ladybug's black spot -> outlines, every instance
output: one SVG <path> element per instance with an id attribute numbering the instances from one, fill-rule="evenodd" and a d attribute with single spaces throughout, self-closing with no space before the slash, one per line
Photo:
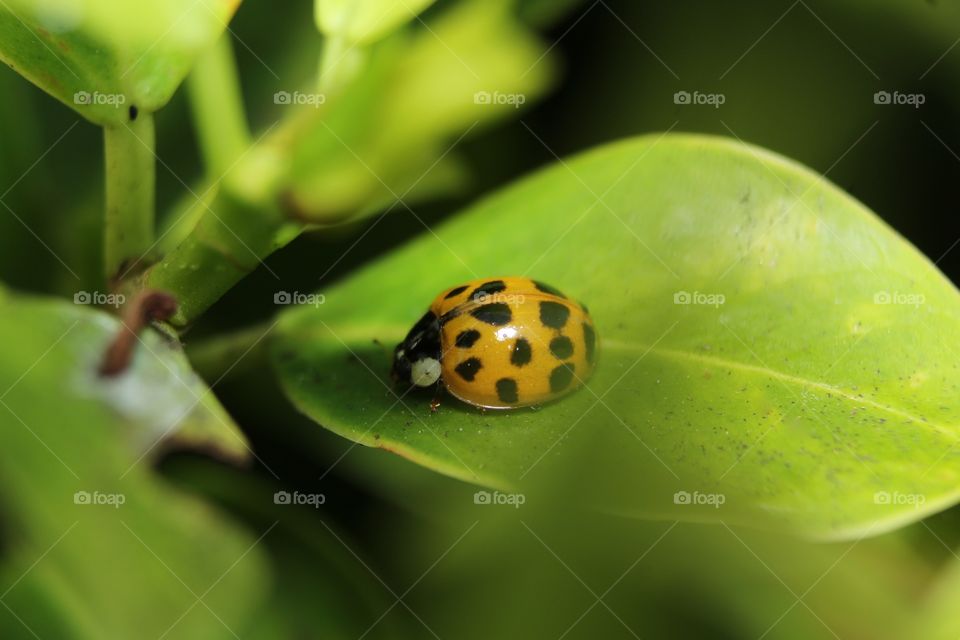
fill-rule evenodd
<path id="1" fill-rule="evenodd" d="M 542 301 L 540 304 L 540 320 L 545 326 L 556 329 L 560 329 L 566 324 L 569 314 L 569 309 L 563 304 L 551 301 Z"/>
<path id="2" fill-rule="evenodd" d="M 453 289 L 445 295 L 444 299 L 450 299 L 460 294 L 467 289 L 467 285 L 463 285 Z"/>
<path id="3" fill-rule="evenodd" d="M 469 296 L 472 299 L 482 299 L 503 291 L 507 288 L 505 283 L 501 280 L 493 280 L 485 283 L 476 288 Z"/>
<path id="4" fill-rule="evenodd" d="M 564 294 L 557 289 L 549 285 L 539 281 L 533 280 L 532 282 L 534 287 L 542 292 L 562 298 L 567 298 Z"/>
<path id="5" fill-rule="evenodd" d="M 472 382 L 475 378 L 476 374 L 482 367 L 481 361 L 477 358 L 471 358 L 462 362 L 455 367 L 455 370 L 458 375 L 468 382 Z"/>
<path id="6" fill-rule="evenodd" d="M 574 348 L 572 343 L 568 337 L 564 336 L 560 336 L 552 339 L 549 346 L 551 353 L 557 358 L 562 360 L 568 358 L 573 354 Z"/>
<path id="7" fill-rule="evenodd" d="M 455 339 L 456 346 L 460 348 L 471 348 L 481 336 L 480 332 L 474 329 L 471 329 L 460 332 Z"/>
<path id="8" fill-rule="evenodd" d="M 518 338 L 513 347 L 511 355 L 511 363 L 515 366 L 520 367 L 529 363 L 532 357 L 532 353 L 530 344 L 525 338 Z"/>
<path id="9" fill-rule="evenodd" d="M 498 397 L 502 402 L 510 404 L 516 403 L 518 400 L 517 382 L 510 378 L 502 378 L 496 382 L 496 388 Z"/>
<path id="10" fill-rule="evenodd" d="M 551 392 L 556 393 L 562 391 L 568 387 L 573 379 L 574 365 L 570 363 L 565 363 L 553 369 L 550 375 L 550 386 Z"/>
<path id="11" fill-rule="evenodd" d="M 583 329 L 585 348 L 586 358 L 587 362 L 592 364 L 594 362 L 596 338 L 595 332 L 592 326 L 586 323 L 583 323 Z"/>
<path id="12" fill-rule="evenodd" d="M 586 304 L 581 301 L 579 304 L 584 313 L 589 314 L 589 310 Z"/>
<path id="13" fill-rule="evenodd" d="M 471 311 L 471 315 L 482 322 L 492 325 L 498 326 L 506 324 L 511 321 L 512 317 L 511 311 L 508 305 L 503 303 L 492 303 L 485 304 Z"/>

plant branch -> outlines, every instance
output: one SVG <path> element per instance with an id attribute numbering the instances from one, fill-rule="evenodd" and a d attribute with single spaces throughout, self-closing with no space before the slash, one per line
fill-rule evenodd
<path id="1" fill-rule="evenodd" d="M 291 221 L 277 205 L 275 169 L 269 152 L 264 160 L 255 146 L 221 184 L 209 206 L 205 202 L 197 224 L 176 247 L 150 268 L 142 282 L 143 287 L 174 292 L 179 304 L 177 312 L 169 322 L 179 328 L 187 325 L 217 300 L 238 281 L 263 263 L 266 257 L 295 238 L 304 228 L 304 224 Z M 271 275 L 279 280 L 277 275 L 265 267 Z"/>
<path id="2" fill-rule="evenodd" d="M 225 33 L 207 52 L 198 59 L 187 80 L 189 99 L 195 126 L 208 173 L 215 178 L 221 177 L 252 143 L 243 104 L 234 53 L 229 33 Z"/>
<path id="3" fill-rule="evenodd" d="M 364 60 L 364 51 L 358 46 L 352 45 L 340 36 L 332 35 L 324 38 L 319 64 L 319 68 L 317 84 L 319 91 L 325 94 L 335 94 L 341 92 L 348 83 L 357 75 Z"/>
<path id="4" fill-rule="evenodd" d="M 132 107 L 130 122 L 104 126 L 106 190 L 106 207 L 104 249 L 105 272 L 108 280 L 113 279 L 128 265 L 143 258 L 150 249 L 154 239 L 155 181 L 155 134 L 152 113 L 137 113 Z"/>

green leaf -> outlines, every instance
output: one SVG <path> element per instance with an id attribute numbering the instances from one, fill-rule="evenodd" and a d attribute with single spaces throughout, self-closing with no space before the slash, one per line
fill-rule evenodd
<path id="1" fill-rule="evenodd" d="M 0 58 L 29 80 L 91 121 L 102 124 L 127 122 L 130 107 L 150 113 L 166 104 L 191 67 L 195 58 L 216 40 L 239 5 L 239 0 L 152 0 L 130 3 L 107 0 L 50 0 L 43 2 L 28 0 L 9 0 L 0 6 Z"/>
<path id="2" fill-rule="evenodd" d="M 411 20 L 432 4 L 436 0 L 404 0 L 399 2 L 395 0 L 315 0 L 315 20 L 320 31 L 329 36 L 341 39 L 350 44 L 365 44 L 375 41 Z"/>
<path id="3" fill-rule="evenodd" d="M 325 305 L 288 310 L 271 345 L 275 365 L 291 401 L 318 423 L 357 442 L 390 450 L 443 473 L 495 487 L 526 487 L 559 469 L 575 476 L 575 485 L 594 504 L 641 516 L 769 524 L 771 514 L 785 527 L 819 536 L 840 537 L 886 530 L 957 502 L 960 484 L 958 434 L 960 372 L 954 347 L 960 309 L 956 290 L 929 261 L 864 207 L 820 177 L 774 154 L 715 137 L 669 135 L 644 137 L 602 147 L 553 166 L 484 201 L 324 293 Z M 441 289 L 472 277 L 522 274 L 546 281 L 589 305 L 600 335 L 600 362 L 586 389 L 534 411 L 482 413 L 448 398 L 435 416 L 428 412 L 429 395 L 413 393 L 398 402 L 389 384 L 390 351 Z M 708 494 L 724 494 L 724 505 L 700 504 Z"/>
<path id="4" fill-rule="evenodd" d="M 265 564 L 253 536 L 231 525 L 207 505 L 157 479 L 147 456 L 165 431 L 177 427 L 194 436 L 227 426 L 226 416 L 199 381 L 194 378 L 181 355 L 174 355 L 157 335 L 145 335 L 131 369 L 108 382 L 95 374 L 101 354 L 120 325 L 101 311 L 57 301 L 10 298 L 1 303 L 0 336 L 6 346 L 0 368 L 0 509 L 3 515 L 3 561 L 0 567 L 0 587 L 5 608 L 0 609 L 0 635 L 7 637 L 82 638 L 159 637 L 169 630 L 167 638 L 231 638 L 230 629 L 248 620 L 251 611 L 264 596 Z"/>

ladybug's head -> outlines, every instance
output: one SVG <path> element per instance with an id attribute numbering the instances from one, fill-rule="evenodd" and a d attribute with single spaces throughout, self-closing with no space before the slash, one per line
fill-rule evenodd
<path id="1" fill-rule="evenodd" d="M 404 340 L 395 349 L 391 374 L 393 379 L 411 386 L 427 387 L 439 382 L 441 371 L 441 362 L 440 327 L 436 315 L 428 311 L 426 315 L 417 322 Z"/>

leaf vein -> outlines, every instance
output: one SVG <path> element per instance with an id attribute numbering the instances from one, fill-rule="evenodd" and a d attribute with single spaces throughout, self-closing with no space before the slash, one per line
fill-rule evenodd
<path id="1" fill-rule="evenodd" d="M 602 343 L 604 349 L 645 353 L 649 353 L 666 358 L 680 359 L 707 364 L 712 366 L 765 375 L 792 384 L 815 389 L 841 397 L 852 402 L 868 406 L 900 417 L 912 422 L 924 424 L 949 437 L 953 440 L 958 440 L 958 435 L 953 427 L 934 423 L 921 416 L 853 394 L 843 388 L 775 370 L 766 366 L 754 365 L 718 357 L 679 350 L 640 344 L 635 345 L 613 340 L 606 340 Z"/>

